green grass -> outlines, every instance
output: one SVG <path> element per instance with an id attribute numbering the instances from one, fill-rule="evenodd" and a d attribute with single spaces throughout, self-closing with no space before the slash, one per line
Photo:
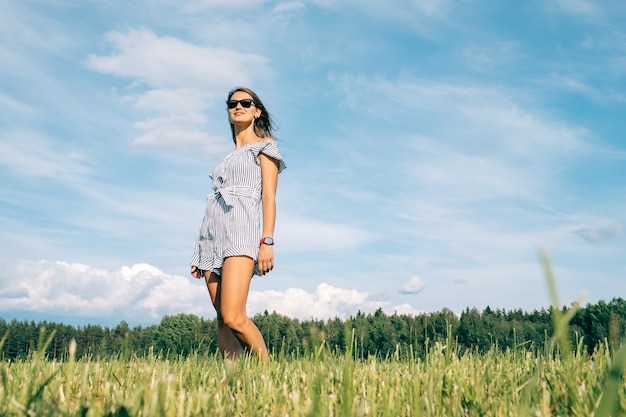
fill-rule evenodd
<path id="1" fill-rule="evenodd" d="M 316 355 L 297 358 L 279 357 L 266 365 L 248 357 L 228 364 L 215 357 L 190 357 L 173 360 L 160 359 L 154 356 L 141 359 L 121 358 L 103 361 L 88 359 L 62 362 L 48 361 L 34 354 L 30 360 L 0 364 L 0 416 L 59 416 L 348 416 L 592 416 L 606 398 L 610 402 L 596 416 L 623 415 L 626 408 L 623 379 L 623 363 L 613 358 L 607 347 L 600 347 L 593 356 L 571 353 L 565 358 L 559 352 L 493 351 L 483 354 L 468 351 L 447 354 L 447 348 L 435 343 L 423 360 L 397 359 L 357 361 L 348 356 L 337 356 L 320 349 Z M 619 407 L 619 413 L 610 414 Z"/>
<path id="2" fill-rule="evenodd" d="M 534 351 L 525 346 L 503 352 L 496 348 L 482 354 L 475 351 L 458 351 L 453 340 L 428 345 L 423 359 L 416 358 L 410 350 L 386 359 L 355 360 L 351 352 L 359 350 L 352 335 L 346 355 L 336 355 L 322 343 L 312 355 L 287 357 L 279 352 L 270 363 L 260 363 L 249 356 L 228 364 L 215 356 L 194 355 L 173 360 L 161 358 L 155 355 L 139 358 L 122 355 L 114 359 L 74 358 L 75 346 L 71 347 L 66 361 L 50 361 L 41 353 L 53 337 L 42 332 L 38 348 L 27 361 L 0 362 L 0 416 L 294 416 L 516 416 L 567 416 L 602 417 L 626 415 L 624 373 L 626 350 L 613 351 L 607 342 L 589 356 L 581 343 L 573 347 L 567 337 L 568 323 L 577 307 L 576 302 L 571 308 L 554 314 L 555 337 L 542 350 Z M 558 305 L 556 289 L 548 263 L 545 257 L 546 277 L 554 305 Z"/>

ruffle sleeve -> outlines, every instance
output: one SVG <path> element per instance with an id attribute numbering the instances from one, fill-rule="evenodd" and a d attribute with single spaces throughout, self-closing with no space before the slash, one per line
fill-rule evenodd
<path id="1" fill-rule="evenodd" d="M 268 156 L 277 161 L 278 165 L 278 173 L 282 172 L 286 167 L 284 160 L 278 149 L 276 142 L 272 141 L 263 141 L 261 142 L 257 142 L 251 149 L 255 157 L 257 164 L 259 163 L 257 158 L 259 154 L 263 154 Z"/>

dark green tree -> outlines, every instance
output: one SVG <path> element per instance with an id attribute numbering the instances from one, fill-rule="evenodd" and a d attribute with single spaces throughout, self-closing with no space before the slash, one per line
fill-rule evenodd
<path id="1" fill-rule="evenodd" d="M 163 317 L 156 331 L 156 341 L 155 346 L 157 350 L 167 355 L 186 355 L 193 353 L 202 338 L 201 325 L 200 319 L 197 316 L 189 314 L 181 314 L 174 316 L 167 315 Z"/>

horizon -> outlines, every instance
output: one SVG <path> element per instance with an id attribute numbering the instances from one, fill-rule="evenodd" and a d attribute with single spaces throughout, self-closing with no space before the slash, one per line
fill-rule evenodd
<path id="1" fill-rule="evenodd" d="M 4 320 L 8 324 L 15 320 L 21 323 L 28 323 L 33 322 L 37 324 L 45 323 L 72 326 L 70 327 L 79 328 L 89 326 L 99 326 L 108 329 L 112 329 L 125 323 L 132 329 L 140 327 L 143 328 L 150 326 L 158 326 L 163 317 L 172 317 L 181 314 L 188 314 L 193 315 L 203 320 L 215 320 L 215 317 L 202 316 L 191 313 L 181 313 L 168 315 L 164 315 L 158 322 L 140 323 L 133 323 L 123 319 L 118 322 L 99 321 L 87 322 L 73 318 L 68 321 L 66 316 L 61 316 L 58 321 L 53 317 L 46 315 L 28 313 L 24 313 L 24 317 L 15 317 L 7 318 L 0 314 L 0 320 Z M 454 312 L 446 307 L 438 311 L 411 313 L 396 313 L 398 312 L 386 313 L 380 308 L 383 314 L 390 317 L 394 315 L 412 317 L 418 317 L 422 315 L 442 314 L 446 312 L 452 312 L 454 316 L 460 319 L 463 314 L 467 312 L 476 311 L 480 314 L 484 314 L 488 310 L 496 313 L 507 314 L 521 312 L 522 314 L 529 315 L 536 313 L 549 313 L 552 306 L 542 307 L 537 309 L 525 310 L 520 308 L 504 309 L 498 309 L 487 306 L 483 309 L 478 309 L 474 307 L 467 307 L 459 312 Z M 325 323 L 337 319 L 343 322 L 354 320 L 357 315 L 372 316 L 376 314 L 378 310 L 365 312 L 358 311 L 346 317 L 336 316 L 317 319 L 318 318 L 310 317 L 301 319 L 297 317 L 291 317 L 275 311 L 265 311 L 256 312 L 251 318 L 260 315 L 271 314 L 277 314 L 301 323 L 309 321 L 321 321 Z M 588 303 L 577 306 L 578 311 L 590 307 L 596 306 L 601 303 L 609 304 L 614 301 L 619 300 L 625 300 L 621 297 L 615 297 L 610 300 L 600 300 L 596 303 Z M 575 302 L 568 304 L 560 304 L 559 309 L 571 308 Z"/>

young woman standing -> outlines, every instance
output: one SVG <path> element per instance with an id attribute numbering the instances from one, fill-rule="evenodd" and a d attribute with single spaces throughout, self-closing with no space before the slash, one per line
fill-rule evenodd
<path id="1" fill-rule="evenodd" d="M 273 238 L 276 216 L 275 198 L 277 189 L 278 175 L 286 166 L 273 138 L 271 117 L 256 93 L 246 87 L 239 87 L 229 92 L 226 104 L 235 149 L 228 154 L 210 175 L 214 192 L 207 197 L 207 206 L 197 239 L 191 265 L 191 275 L 196 278 L 204 278 L 217 314 L 219 348 L 225 358 L 236 357 L 245 348 L 262 360 L 269 360 L 268 352 L 262 334 L 247 315 L 246 306 L 252 275 L 265 275 L 274 268 Z"/>

